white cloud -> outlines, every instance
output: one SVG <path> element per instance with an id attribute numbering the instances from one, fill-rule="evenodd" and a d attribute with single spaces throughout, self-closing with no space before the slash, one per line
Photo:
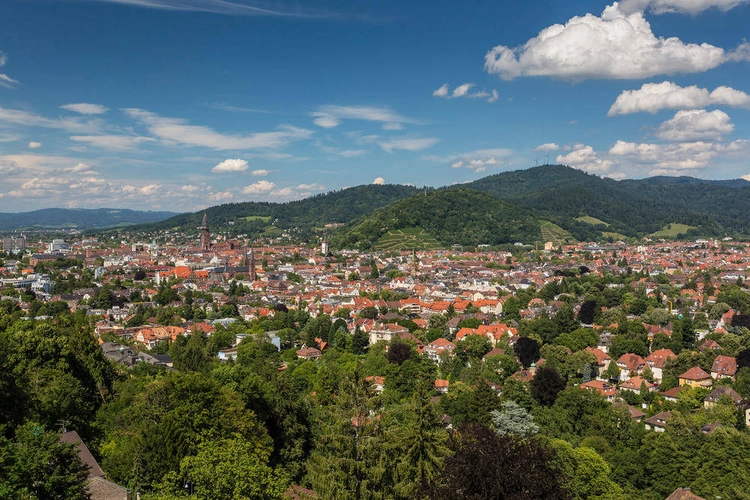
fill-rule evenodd
<path id="1" fill-rule="evenodd" d="M 39 127 L 63 130 L 76 133 L 96 133 L 100 131 L 103 125 L 102 121 L 94 119 L 86 119 L 82 117 L 69 117 L 57 119 L 49 119 L 36 114 L 21 110 L 17 110 L 0 107 L 0 124 L 9 124 L 22 126 Z"/>
<path id="2" fill-rule="evenodd" d="M 386 123 L 382 125 L 382 129 L 388 131 L 397 130 L 401 130 L 404 128 L 402 124 L 398 123 Z"/>
<path id="3" fill-rule="evenodd" d="M 380 122 L 387 124 L 392 127 L 406 123 L 416 123 L 416 121 L 399 115 L 391 110 L 383 107 L 355 106 L 326 105 L 318 108 L 318 110 L 309 114 L 314 118 L 313 122 L 317 125 L 324 128 L 332 128 L 338 126 L 344 119 Z"/>
<path id="4" fill-rule="evenodd" d="M 656 131 L 656 135 L 659 139 L 678 142 L 718 139 L 724 134 L 732 133 L 734 127 L 728 115 L 719 109 L 709 112 L 705 110 L 682 110 L 677 112 L 673 118 L 661 124 Z"/>
<path id="5" fill-rule="evenodd" d="M 271 192 L 271 196 L 287 198 L 293 197 L 298 195 L 292 188 L 288 187 L 284 188 L 282 188 L 275 190 Z"/>
<path id="6" fill-rule="evenodd" d="M 372 184 L 377 185 L 385 185 L 386 183 L 384 178 L 382 177 L 376 177 L 372 182 Z"/>
<path id="7" fill-rule="evenodd" d="M 71 136 L 70 139 L 77 142 L 82 142 L 97 147 L 113 150 L 122 151 L 134 149 L 138 145 L 145 142 L 155 142 L 153 138 L 138 136 L 106 135 L 88 135 L 86 136 Z"/>
<path id="8" fill-rule="evenodd" d="M 560 149 L 560 146 L 555 143 L 545 143 L 538 146 L 533 150 L 538 151 L 545 152 L 552 151 L 556 151 Z"/>
<path id="9" fill-rule="evenodd" d="M 295 189 L 303 191 L 322 191 L 326 190 L 326 187 L 318 183 L 313 183 L 309 184 L 299 184 Z"/>
<path id="10" fill-rule="evenodd" d="M 465 98 L 476 99 L 487 98 L 487 102 L 495 102 L 498 100 L 499 96 L 498 92 L 494 89 L 490 92 L 483 90 L 470 93 L 470 90 L 476 85 L 472 83 L 464 83 L 454 88 L 452 93 L 449 92 L 449 84 L 444 84 L 432 93 L 433 96 L 451 99 L 465 97 Z"/>
<path id="11" fill-rule="evenodd" d="M 256 176 L 265 176 L 269 175 L 272 171 L 271 170 L 263 169 L 256 169 L 251 172 L 251 175 Z"/>
<path id="12" fill-rule="evenodd" d="M 492 74 L 497 74 L 502 78 L 508 80 L 521 76 L 546 76 L 575 80 L 591 78 L 626 79 L 646 78 L 661 74 L 671 75 L 706 71 L 736 58 L 745 58 L 744 45 L 736 49 L 743 54 L 727 53 L 721 48 L 704 43 L 700 44 L 685 43 L 674 37 L 668 38 L 656 37 L 641 11 L 635 11 L 625 15 L 615 3 L 604 10 L 600 18 L 591 14 L 573 17 L 564 25 L 557 24 L 547 27 L 520 47 L 514 49 L 501 45 L 494 47 L 485 55 L 485 70 Z"/>
<path id="13" fill-rule="evenodd" d="M 97 0 L 101 2 L 116 3 L 139 7 L 166 10 L 203 12 L 226 15 L 245 16 L 274 16 L 300 18 L 327 18 L 335 16 L 335 13 L 301 8 L 297 3 L 287 2 L 287 6 L 282 2 L 274 3 L 275 7 L 271 9 L 269 2 L 220 0 Z"/>
<path id="14" fill-rule="evenodd" d="M 14 86 L 19 84 L 20 83 L 16 80 L 11 78 L 5 74 L 0 73 L 0 87 L 9 88 L 13 88 Z"/>
<path id="15" fill-rule="evenodd" d="M 15 80 L 4 74 L 0 73 L 0 87 L 11 88 L 20 83 Z M 0 67 L 4 66 L 7 62 L 7 56 L 0 50 Z"/>
<path id="16" fill-rule="evenodd" d="M 386 152 L 391 153 L 396 150 L 419 151 L 431 147 L 440 141 L 436 138 L 396 138 L 377 143 Z"/>
<path id="17" fill-rule="evenodd" d="M 750 94 L 725 86 L 717 87 L 714 91 L 709 93 L 708 89 L 695 86 L 682 87 L 672 82 L 665 81 L 660 83 L 646 83 L 640 89 L 623 91 L 609 109 L 608 116 L 641 112 L 655 113 L 664 109 L 695 109 L 713 105 L 725 105 L 735 107 L 750 108 Z"/>
<path id="18" fill-rule="evenodd" d="M 237 172 L 241 172 L 246 170 L 250 167 L 247 161 L 242 159 L 227 159 L 218 164 L 211 169 L 211 171 L 216 173 Z"/>
<path id="19" fill-rule="evenodd" d="M 473 83 L 464 83 L 464 84 L 457 86 L 454 90 L 452 94 L 452 98 L 462 97 L 467 95 L 469 91 L 474 85 Z"/>
<path id="20" fill-rule="evenodd" d="M 235 199 L 235 193 L 229 190 L 219 192 L 214 192 L 210 193 L 208 197 L 209 201 L 216 202 L 224 202 L 231 201 Z"/>
<path id="21" fill-rule="evenodd" d="M 31 149 L 37 149 L 42 147 L 42 142 L 32 141 L 28 143 L 28 148 Z"/>
<path id="22" fill-rule="evenodd" d="M 245 194 L 249 194 L 253 195 L 258 194 L 266 194 L 272 191 L 276 186 L 273 182 L 271 182 L 264 180 L 260 180 L 243 188 L 242 192 Z"/>
<path id="23" fill-rule="evenodd" d="M 734 156 L 741 157 L 750 151 L 750 141 L 744 140 L 737 140 L 726 144 L 702 141 L 687 142 L 663 145 L 646 143 L 640 143 L 617 141 L 610 150 L 608 154 L 622 157 L 637 166 L 644 166 L 650 168 L 649 175 L 679 175 L 680 171 L 701 169 L 710 165 L 714 159 L 720 156 Z"/>
<path id="24" fill-rule="evenodd" d="M 219 150 L 239 150 L 269 148 L 278 148 L 284 146 L 293 141 L 309 138 L 314 133 L 310 130 L 289 126 L 280 126 L 278 131 L 257 133 L 246 135 L 228 135 L 219 133 L 207 127 L 187 124 L 186 120 L 160 116 L 144 110 L 133 108 L 129 108 L 124 111 L 131 117 L 146 125 L 151 134 L 163 140 L 193 146 L 201 146 Z"/>
<path id="25" fill-rule="evenodd" d="M 438 163 L 447 163 L 452 169 L 465 168 L 479 173 L 487 170 L 487 167 L 495 167 L 506 164 L 506 159 L 513 155 L 513 150 L 505 148 L 490 148 L 445 156 L 429 155 L 425 155 L 421 157 L 422 160 L 431 161 Z"/>
<path id="26" fill-rule="evenodd" d="M 360 149 L 356 150 L 345 150 L 338 153 L 338 155 L 343 157 L 346 158 L 352 158 L 357 157 L 363 155 L 367 153 L 367 151 L 363 149 Z"/>
<path id="27" fill-rule="evenodd" d="M 432 95 L 436 97 L 444 97 L 448 96 L 449 91 L 449 87 L 447 83 L 445 84 L 444 84 L 433 92 Z"/>
<path id="28" fill-rule="evenodd" d="M 579 144 L 573 151 L 565 155 L 558 155 L 556 159 L 557 163 L 567 165 L 591 173 L 603 173 L 607 171 L 614 165 L 613 161 L 600 158 L 598 154 L 591 146 Z"/>
<path id="29" fill-rule="evenodd" d="M 94 115 L 103 114 L 110 110 L 102 105 L 87 103 L 74 103 L 60 106 L 61 109 L 72 111 L 80 114 L 87 115 Z"/>
<path id="30" fill-rule="evenodd" d="M 684 13 L 694 15 L 708 9 L 715 8 L 723 11 L 727 11 L 739 5 L 747 3 L 749 0 L 621 0 L 619 4 L 622 11 L 628 13 L 648 10 L 654 14 L 675 13 Z"/>

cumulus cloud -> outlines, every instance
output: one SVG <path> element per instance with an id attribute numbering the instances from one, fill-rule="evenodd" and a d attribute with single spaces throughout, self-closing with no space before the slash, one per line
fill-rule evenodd
<path id="1" fill-rule="evenodd" d="M 454 88 L 452 94 L 449 90 L 449 84 L 444 84 L 432 93 L 433 96 L 451 99 L 463 97 L 473 99 L 478 99 L 487 98 L 487 102 L 494 102 L 498 100 L 499 96 L 498 92 L 494 89 L 490 92 L 483 90 L 472 92 L 469 91 L 476 85 L 472 83 L 464 83 Z"/>
<path id="2" fill-rule="evenodd" d="M 201 146 L 219 150 L 238 150 L 272 148 L 278 148 L 286 145 L 292 141 L 306 139 L 312 135 L 312 131 L 287 125 L 279 127 L 278 131 L 239 135 L 222 134 L 203 126 L 189 125 L 186 120 L 175 118 L 163 117 L 145 110 L 134 108 L 129 108 L 124 111 L 132 118 L 137 120 L 146 126 L 151 134 L 162 140 L 192 146 Z"/>
<path id="3" fill-rule="evenodd" d="M 664 109 L 695 109 L 713 105 L 722 105 L 745 108 L 750 108 L 750 96 L 746 93 L 727 86 L 721 86 L 710 92 L 705 88 L 696 86 L 682 87 L 672 82 L 666 81 L 659 83 L 647 83 L 637 90 L 626 90 L 619 95 L 608 111 L 608 116 L 621 115 L 640 112 L 646 112 L 655 113 Z"/>
<path id="4" fill-rule="evenodd" d="M 703 141 L 676 143 L 663 145 L 657 144 L 617 141 L 609 151 L 610 155 L 618 156 L 629 161 L 638 166 L 644 166 L 650 168 L 649 175 L 682 175 L 680 172 L 705 168 L 718 156 L 741 156 L 750 152 L 750 141 L 744 140 L 737 140 L 725 144 Z"/>
<path id="5" fill-rule="evenodd" d="M 32 141 L 28 143 L 28 148 L 31 149 L 37 149 L 42 147 L 42 142 Z"/>
<path id="6" fill-rule="evenodd" d="M 613 161 L 600 158 L 599 155 L 591 146 L 579 144 L 569 153 L 565 155 L 558 155 L 556 159 L 557 163 L 564 164 L 591 173 L 602 173 L 606 172 L 614 165 Z"/>
<path id="7" fill-rule="evenodd" d="M 447 97 L 449 92 L 449 87 L 447 83 L 446 83 L 434 91 L 433 91 L 432 95 L 436 97 Z"/>
<path id="8" fill-rule="evenodd" d="M 256 176 L 265 176 L 269 175 L 272 171 L 271 170 L 263 169 L 256 169 L 251 172 L 251 175 Z"/>
<path id="9" fill-rule="evenodd" d="M 382 177 L 376 177 L 372 182 L 372 184 L 377 185 L 385 185 L 386 183 L 384 178 Z"/>
<path id="10" fill-rule="evenodd" d="M 469 91 L 474 85 L 473 83 L 464 83 L 464 84 L 457 86 L 454 90 L 452 94 L 453 98 L 466 96 L 467 95 Z"/>
<path id="11" fill-rule="evenodd" d="M 88 103 L 73 103 L 60 106 L 61 109 L 63 109 L 85 115 L 94 115 L 103 114 L 110 110 L 102 105 Z"/>
<path id="12" fill-rule="evenodd" d="M 659 139 L 678 142 L 718 139 L 723 135 L 730 133 L 734 130 L 734 126 L 731 122 L 729 116 L 721 110 L 710 111 L 702 110 L 686 110 L 678 111 L 673 118 L 661 124 L 656 131 L 656 135 Z"/>
<path id="13" fill-rule="evenodd" d="M 248 161 L 241 159 L 228 159 L 221 162 L 212 168 L 211 171 L 216 173 L 239 172 L 246 171 L 249 167 Z"/>
<path id="14" fill-rule="evenodd" d="M 277 186 L 272 182 L 264 180 L 260 180 L 243 188 L 242 192 L 245 194 L 255 195 L 260 194 L 267 194 L 273 190 Z"/>
<path id="15" fill-rule="evenodd" d="M 318 183 L 311 183 L 309 184 L 301 184 L 297 185 L 295 189 L 303 191 L 322 191 L 326 190 L 326 187 Z"/>
<path id="16" fill-rule="evenodd" d="M 706 10 L 713 8 L 723 11 L 727 11 L 741 4 L 746 4 L 749 0 L 622 0 L 619 4 L 621 12 L 629 13 L 647 10 L 655 14 L 674 13 L 681 13 L 694 15 Z"/>
<path id="17" fill-rule="evenodd" d="M 547 152 L 552 151 L 556 151 L 560 149 L 560 146 L 555 143 L 545 143 L 540 145 L 535 148 L 535 151 Z"/>
<path id="18" fill-rule="evenodd" d="M 347 119 L 352 120 L 371 121 L 384 123 L 392 127 L 406 123 L 416 123 L 415 120 L 404 117 L 385 107 L 356 106 L 326 105 L 318 108 L 318 110 L 309 114 L 314 118 L 313 123 L 324 128 L 332 128 L 337 126 Z"/>
<path id="19" fill-rule="evenodd" d="M 506 80 L 522 76 L 546 76 L 574 80 L 602 78 L 615 79 L 633 79 L 646 78 L 662 74 L 668 75 L 701 72 L 714 68 L 728 61 L 746 57 L 746 46 L 741 46 L 734 52 L 727 52 L 723 49 L 706 43 L 701 44 L 685 43 L 674 37 L 668 38 L 656 37 L 640 9 L 624 14 L 616 3 L 604 9 L 600 18 L 591 14 L 573 17 L 565 25 L 555 24 L 544 29 L 535 37 L 530 39 L 523 45 L 515 49 L 502 45 L 492 48 L 485 56 L 485 70 Z"/>
<path id="20" fill-rule="evenodd" d="M 435 138 L 397 138 L 393 139 L 387 140 L 378 143 L 381 148 L 386 152 L 391 153 L 395 150 L 417 151 L 429 148 L 439 142 L 439 139 Z"/>

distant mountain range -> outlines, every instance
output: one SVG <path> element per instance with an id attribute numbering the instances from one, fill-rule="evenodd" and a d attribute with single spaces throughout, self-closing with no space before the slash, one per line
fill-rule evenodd
<path id="1" fill-rule="evenodd" d="M 644 238 L 750 237 L 750 182 L 743 180 L 708 181 L 689 177 L 662 177 L 617 181 L 592 175 L 561 165 L 547 165 L 528 169 L 496 174 L 459 186 L 420 189 L 402 185 L 368 185 L 353 187 L 287 203 L 250 202 L 219 205 L 199 212 L 182 214 L 167 218 L 168 214 L 152 212 L 139 213 L 151 217 L 153 222 L 128 228 L 135 231 L 167 230 L 195 234 L 205 212 L 212 231 L 230 235 L 246 235 L 251 238 L 278 236 L 285 233 L 302 240 L 316 234 L 328 238 L 333 248 L 368 248 L 391 249 L 431 248 L 459 245 L 471 246 L 522 243 L 596 241 Z M 109 227 L 134 221 L 123 216 L 128 212 L 111 210 L 100 216 L 89 210 L 90 227 Z M 0 214 L 0 230 L 7 215 L 19 220 L 25 214 Z M 97 217 L 115 216 L 120 218 L 96 221 Z M 46 225 L 61 225 L 59 219 Z"/>
<path id="2" fill-rule="evenodd" d="M 133 211 L 135 210 L 103 208 L 99 209 L 72 209 L 50 208 L 28 212 L 14 213 L 0 213 L 0 231 L 55 229 L 97 229 L 128 226 L 153 222 L 163 220 L 175 216 L 175 212 Z"/>

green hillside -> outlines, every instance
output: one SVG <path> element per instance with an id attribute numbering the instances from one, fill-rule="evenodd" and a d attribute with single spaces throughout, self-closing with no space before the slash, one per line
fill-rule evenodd
<path id="1" fill-rule="evenodd" d="M 247 234 L 252 237 L 273 234 L 283 229 L 296 229 L 301 235 L 308 234 L 316 228 L 322 228 L 327 224 L 346 223 L 381 207 L 414 194 L 419 190 L 411 186 L 391 185 L 364 185 L 318 195 L 301 200 L 284 203 L 250 202 L 227 204 L 211 207 L 203 211 L 176 216 L 158 223 L 140 226 L 135 230 L 175 230 L 194 233 L 202 220 L 204 213 L 207 215 L 209 227 L 231 234 Z"/>
<path id="2" fill-rule="evenodd" d="M 334 248 L 359 248 L 364 249 L 383 245 L 383 236 L 399 230 L 406 235 L 420 228 L 430 235 L 443 247 L 457 244 L 471 246 L 483 244 L 495 245 L 518 242 L 532 243 L 541 239 L 539 222 L 526 211 L 503 202 L 489 195 L 475 190 L 463 188 L 452 188 L 440 190 L 434 190 L 412 196 L 383 208 L 370 215 L 357 219 L 328 239 Z"/>

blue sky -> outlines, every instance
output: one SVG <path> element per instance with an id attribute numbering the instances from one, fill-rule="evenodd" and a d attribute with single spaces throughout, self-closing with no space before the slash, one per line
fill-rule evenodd
<path id="1" fill-rule="evenodd" d="M 112 207 L 190 211 L 221 203 L 243 201 L 288 201 L 335 189 L 374 182 L 442 186 L 545 163 L 560 163 L 614 179 L 664 175 L 686 175 L 714 179 L 750 177 L 750 44 L 746 40 L 750 0 L 625 0 L 619 3 L 584 1 L 484 2 L 360 0 L 255 1 L 251 0 L 5 0 L 0 12 L 0 211 L 13 212 L 49 207 Z"/>

